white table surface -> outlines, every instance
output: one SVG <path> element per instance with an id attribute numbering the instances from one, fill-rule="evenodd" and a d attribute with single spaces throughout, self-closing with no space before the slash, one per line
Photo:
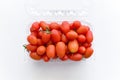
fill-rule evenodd
<path id="1" fill-rule="evenodd" d="M 71 63 L 44 63 L 38 62 L 31 60 L 25 52 L 22 46 L 26 41 L 26 32 L 27 28 L 25 27 L 29 25 L 31 20 L 30 19 L 28 15 L 26 14 L 24 5 L 25 1 L 23 0 L 1 0 L 0 3 L 0 80 L 120 80 L 120 28 L 120 8 L 119 10 L 120 4 L 119 6 L 120 2 L 119 0 L 93 0 L 94 7 L 93 8 L 92 14 L 88 15 L 92 17 L 90 17 L 91 22 L 93 25 L 94 40 L 93 44 L 94 50 L 94 55 L 90 58 L 84 61 Z M 72 8 L 79 7 L 79 1 L 81 0 L 69 0 L 63 1 L 65 0 L 59 0 L 58 2 L 64 5 L 61 5 L 61 8 Z M 43 0 L 45 1 L 40 0 L 41 4 L 45 8 L 51 4 L 55 4 L 53 2 L 57 3 L 57 0 Z"/>

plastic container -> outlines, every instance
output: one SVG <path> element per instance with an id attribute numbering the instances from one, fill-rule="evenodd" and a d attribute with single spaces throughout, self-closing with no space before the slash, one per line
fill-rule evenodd
<path id="1" fill-rule="evenodd" d="M 46 0 L 43 0 L 42 4 L 39 0 L 26 0 L 25 3 L 25 9 L 26 13 L 29 17 L 30 21 L 29 25 L 27 27 L 27 34 L 29 34 L 29 29 L 31 24 L 36 21 L 46 21 L 47 23 L 54 22 L 52 21 L 60 23 L 63 21 L 69 21 L 70 23 L 76 20 L 82 21 L 81 22 L 82 24 L 87 25 L 89 26 L 92 31 L 93 31 L 93 28 L 90 21 L 92 12 L 91 11 L 93 10 L 93 6 L 91 5 L 93 5 L 92 1 L 88 0 L 77 0 L 79 3 L 73 1 L 68 1 L 70 0 L 64 1 L 69 3 L 70 2 L 70 4 L 67 4 L 67 7 L 65 3 L 63 5 L 62 1 L 52 0 L 52 3 L 50 0 L 46 2 Z M 58 63 L 61 62 L 67 63 L 76 62 L 74 61 L 69 60 L 65 61 L 62 61 L 58 59 L 52 59 L 48 62 L 54 62 Z M 45 62 L 42 60 L 40 60 L 40 62 Z M 44 5 L 46 5 L 47 3 L 47 6 L 44 7 Z M 29 57 L 29 61 L 31 60 Z M 78 3 L 79 7 L 77 6 Z M 83 61 L 86 59 L 81 60 Z M 72 3 L 74 2 L 74 4 Z M 75 3 L 76 5 L 74 5 Z M 79 62 L 78 60 L 77 62 Z"/>

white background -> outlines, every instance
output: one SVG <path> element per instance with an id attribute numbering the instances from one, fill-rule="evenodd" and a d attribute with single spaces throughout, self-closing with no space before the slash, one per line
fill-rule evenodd
<path id="1" fill-rule="evenodd" d="M 30 59 L 22 46 L 26 41 L 26 32 L 27 28 L 26 28 L 30 23 L 30 19 L 28 15 L 26 14 L 25 7 L 24 5 L 26 1 L 22 0 L 1 0 L 0 3 L 0 80 L 120 80 L 120 35 L 119 37 L 120 31 L 120 4 L 119 0 L 93 0 L 92 6 L 93 4 L 94 6 L 92 12 L 89 16 L 90 16 L 89 19 L 93 25 L 94 41 L 93 45 L 94 49 L 94 55 L 89 59 L 85 61 L 69 63 L 43 63 L 34 61 Z M 75 8 L 80 6 L 79 3 L 80 0 L 69 0 L 63 1 L 65 0 L 59 0 L 58 2 L 60 3 L 62 8 Z M 40 0 L 41 6 L 45 8 L 51 4 L 56 6 L 57 0 L 43 0 L 45 1 Z"/>

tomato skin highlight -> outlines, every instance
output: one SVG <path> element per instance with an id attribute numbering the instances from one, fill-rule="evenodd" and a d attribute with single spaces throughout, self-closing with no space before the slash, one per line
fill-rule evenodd
<path id="1" fill-rule="evenodd" d="M 74 41 L 69 41 L 68 46 L 69 51 L 72 53 L 76 53 L 78 51 L 79 45 L 77 41 L 78 40 L 72 40 Z"/>
<path id="2" fill-rule="evenodd" d="M 91 31 L 88 31 L 86 35 L 86 40 L 89 44 L 90 43 L 93 41 L 93 35 Z"/>
<path id="3" fill-rule="evenodd" d="M 35 45 L 37 45 L 37 38 L 33 35 L 29 35 L 27 38 L 27 40 L 30 44 Z"/>
<path id="4" fill-rule="evenodd" d="M 68 22 L 67 21 L 63 21 L 60 27 L 61 31 L 65 34 L 70 31 L 70 26 Z"/>
<path id="5" fill-rule="evenodd" d="M 39 46 L 37 49 L 37 54 L 39 55 L 43 55 L 46 51 L 46 47 L 44 46 Z"/>
<path id="6" fill-rule="evenodd" d="M 54 58 L 55 56 L 55 46 L 53 45 L 48 45 L 47 49 L 46 50 L 46 55 L 50 58 Z"/>
<path id="7" fill-rule="evenodd" d="M 78 53 L 74 53 L 76 54 L 71 54 L 69 57 L 70 60 L 74 61 L 78 61 L 82 60 L 82 55 Z"/>
<path id="8" fill-rule="evenodd" d="M 85 58 L 88 58 L 93 54 L 94 50 L 90 47 L 89 46 L 86 50 L 86 51 L 84 55 Z"/>
<path id="9" fill-rule="evenodd" d="M 52 42 L 56 43 L 60 41 L 61 39 L 60 32 L 59 34 L 58 30 L 53 29 L 51 32 L 51 38 Z"/>
<path id="10" fill-rule="evenodd" d="M 40 60 L 41 59 L 41 55 L 40 57 L 36 52 L 31 52 L 30 55 L 31 58 L 35 60 Z"/>
<path id="11" fill-rule="evenodd" d="M 72 30 L 67 33 L 66 34 L 67 39 L 69 40 L 73 40 L 77 38 L 78 36 L 78 34 L 74 31 Z"/>
<path id="12" fill-rule="evenodd" d="M 56 45 L 56 53 L 59 58 L 63 58 L 66 52 L 66 46 L 64 42 L 58 42 Z"/>

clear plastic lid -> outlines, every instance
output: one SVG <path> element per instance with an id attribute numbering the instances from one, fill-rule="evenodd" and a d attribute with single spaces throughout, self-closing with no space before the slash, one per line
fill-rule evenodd
<path id="1" fill-rule="evenodd" d="M 88 20 L 90 16 L 92 13 L 93 6 L 91 5 L 93 5 L 92 0 L 43 0 L 41 3 L 41 0 L 26 0 L 25 3 L 25 8 L 26 12 L 30 17 L 31 18 L 37 20 L 54 21 L 61 21 L 68 20 L 66 21 L 80 20 L 84 21 Z"/>

